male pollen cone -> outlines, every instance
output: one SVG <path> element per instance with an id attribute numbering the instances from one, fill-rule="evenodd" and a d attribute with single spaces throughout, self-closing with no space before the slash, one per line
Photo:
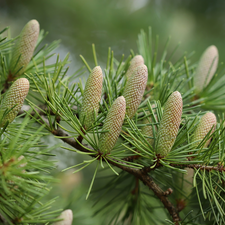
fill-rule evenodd
<path id="1" fill-rule="evenodd" d="M 133 57 L 130 62 L 130 65 L 127 71 L 125 77 L 126 75 L 127 79 L 128 81 L 132 75 L 137 67 L 144 64 L 144 60 L 142 56 L 141 55 L 137 55 Z"/>
<path id="2" fill-rule="evenodd" d="M 212 112 L 208 112 L 204 115 L 203 115 L 193 135 L 193 142 L 197 141 L 199 142 L 194 143 L 194 147 L 198 147 L 196 146 L 204 139 L 208 132 L 212 129 L 211 134 L 214 132 L 216 125 L 217 122 L 216 117 Z M 206 141 L 203 147 L 207 147 L 211 139 L 210 137 L 210 139 Z M 213 126 L 213 130 L 212 128 Z"/>
<path id="3" fill-rule="evenodd" d="M 106 132 L 101 133 L 99 140 L 99 148 L 100 152 L 105 153 L 110 153 L 116 143 L 122 128 L 122 126 L 124 119 L 126 111 L 126 102 L 124 97 L 120 95 L 113 103 L 107 114 L 102 130 Z"/>
<path id="4" fill-rule="evenodd" d="M 100 100 L 101 100 L 102 89 L 103 77 L 102 71 L 100 66 L 96 66 L 91 72 L 87 80 L 85 87 L 80 114 L 80 120 L 83 125 L 86 129 L 90 127 L 95 120 L 95 115 L 99 114 L 98 113 Z"/>
<path id="5" fill-rule="evenodd" d="M 196 69 L 196 73 L 194 77 L 194 82 L 195 90 L 196 94 L 198 94 L 203 91 L 203 90 L 209 83 L 215 73 L 216 72 L 219 58 L 218 50 L 215 45 L 211 45 L 205 50 L 201 57 L 198 65 Z"/>
<path id="6" fill-rule="evenodd" d="M 148 77 L 148 70 L 145 64 L 142 65 L 137 67 L 132 75 L 129 80 L 128 80 L 124 89 L 124 91 L 123 95 L 126 100 L 127 111 L 126 111 L 129 118 L 132 118 L 135 114 L 142 99 L 145 90 Z"/>
<path id="7" fill-rule="evenodd" d="M 73 214 L 72 210 L 68 209 L 66 210 L 64 210 L 60 215 L 58 218 L 59 219 L 63 219 L 63 220 L 53 223 L 53 225 L 71 225 L 73 220 Z"/>
<path id="8" fill-rule="evenodd" d="M 174 91 L 170 96 L 165 104 L 164 110 L 163 114 L 158 131 L 157 140 L 157 145 L 156 149 L 157 153 L 164 157 L 168 155 L 168 154 L 171 150 L 174 143 L 176 139 L 181 121 L 183 103 L 181 94 L 177 91 Z"/>
<path id="9" fill-rule="evenodd" d="M 15 76 L 19 76 L 23 74 L 33 55 L 39 34 L 39 24 L 37 20 L 30 20 L 24 27 L 20 34 L 20 35 L 14 47 L 12 54 L 12 58 L 10 64 L 10 72 Z"/>
<path id="10" fill-rule="evenodd" d="M 18 113 L 21 108 L 22 108 L 23 104 L 24 101 L 28 93 L 29 89 L 29 81 L 25 78 L 21 78 L 17 80 L 16 80 L 9 89 L 6 93 L 0 107 L 0 117 L 1 119 L 6 109 L 11 110 L 9 109 L 14 108 L 2 119 L 0 127 L 1 126 L 2 128 L 8 120 L 10 124 L 13 120 L 14 120 Z"/>

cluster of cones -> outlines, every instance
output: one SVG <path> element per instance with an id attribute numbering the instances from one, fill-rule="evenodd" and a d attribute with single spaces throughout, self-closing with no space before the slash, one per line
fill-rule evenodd
<path id="1" fill-rule="evenodd" d="M 116 143 L 121 131 L 125 116 L 131 119 L 135 115 L 144 95 L 148 78 L 148 70 L 141 55 L 137 55 L 130 61 L 130 65 L 125 75 L 127 81 L 124 88 L 123 96 L 118 97 L 111 106 L 105 119 L 99 141 L 99 151 L 104 154 L 110 153 Z M 29 90 L 29 81 L 25 78 L 19 78 L 25 71 L 32 57 L 37 41 L 39 33 L 39 23 L 35 20 L 30 20 L 23 29 L 15 45 L 9 68 L 9 74 L 14 82 L 4 95 L 0 108 L 0 127 L 3 127 L 12 122 L 21 108 Z M 149 123 L 151 117 L 145 119 L 146 126 L 143 127 L 143 135 L 149 137 L 148 142 L 152 145 L 156 152 L 162 157 L 166 157 L 171 150 L 176 139 L 181 121 L 183 104 L 181 95 L 178 91 L 174 91 L 169 97 L 164 106 L 164 110 L 157 133 L 157 137 L 154 142 L 153 133 L 153 125 Z M 95 123 L 98 112 L 102 94 L 103 74 L 100 66 L 96 66 L 90 74 L 86 83 L 80 114 L 80 120 L 82 125 L 86 130 L 91 127 Z M 203 54 L 198 65 L 194 79 L 194 83 L 196 95 L 199 95 L 208 84 L 212 78 L 217 68 L 218 60 L 218 52 L 216 46 L 210 46 Z M 207 112 L 201 119 L 193 136 L 193 142 L 197 145 L 210 131 L 213 132 L 216 125 L 216 116 L 211 112 Z M 64 219 L 64 224 L 72 224 L 72 210 L 65 210 L 59 218 Z M 204 147 L 208 146 L 210 139 L 205 143 Z"/>

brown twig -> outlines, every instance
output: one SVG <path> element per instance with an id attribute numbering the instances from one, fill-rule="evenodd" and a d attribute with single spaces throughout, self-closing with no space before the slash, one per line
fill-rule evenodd
<path id="1" fill-rule="evenodd" d="M 120 162 L 119 160 L 115 160 L 111 161 L 109 156 L 107 160 L 109 163 L 133 175 L 143 182 L 143 183 L 149 187 L 160 200 L 168 211 L 172 217 L 174 222 L 176 222 L 180 221 L 180 219 L 178 211 L 174 205 L 168 200 L 166 192 L 163 191 L 154 181 L 148 174 L 139 169 L 136 169 L 128 167 L 125 163 Z M 62 138 L 62 141 L 81 151 L 85 152 L 89 152 L 91 153 L 93 149 L 90 148 L 90 152 L 87 148 L 85 148 L 78 143 L 77 143 L 75 139 L 71 138 Z M 67 133 L 62 130 L 63 129 L 58 128 L 58 129 L 52 132 L 55 135 L 61 137 L 67 137 L 68 135 Z"/>

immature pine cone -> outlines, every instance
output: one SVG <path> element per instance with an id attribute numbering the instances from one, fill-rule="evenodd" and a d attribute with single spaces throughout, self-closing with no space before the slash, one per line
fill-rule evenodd
<path id="1" fill-rule="evenodd" d="M 216 125 L 217 122 L 216 117 L 212 112 L 207 112 L 200 120 L 199 124 L 198 124 L 196 129 L 193 135 L 193 142 L 197 141 L 199 142 L 194 143 L 194 147 L 198 147 L 196 146 L 204 139 L 208 132 L 212 129 L 211 134 L 214 132 Z M 210 139 L 206 141 L 203 147 L 207 147 L 211 139 L 210 137 Z M 213 126 L 213 130 L 212 128 Z"/>
<path id="2" fill-rule="evenodd" d="M 130 65 L 127 71 L 125 77 L 126 75 L 127 79 L 128 81 L 132 75 L 137 67 L 142 65 L 144 64 L 144 60 L 142 56 L 141 55 L 137 55 L 133 57 L 130 62 Z"/>
<path id="3" fill-rule="evenodd" d="M 101 98 L 102 91 L 103 75 L 100 66 L 96 66 L 92 71 L 87 80 L 85 87 L 83 99 L 81 109 L 80 116 L 80 120 L 82 124 L 83 124 L 85 128 L 89 128 L 95 120 L 95 115 L 97 115 L 99 109 L 99 105 Z"/>
<path id="4" fill-rule="evenodd" d="M 37 20 L 30 20 L 25 26 L 21 32 L 13 50 L 12 58 L 10 64 L 10 69 L 11 73 L 15 76 L 19 76 L 24 73 L 24 72 L 32 57 L 36 44 L 39 34 L 39 24 Z M 19 57 L 19 62 L 18 60 Z"/>
<path id="5" fill-rule="evenodd" d="M 158 132 L 157 141 L 157 145 L 156 149 L 157 153 L 164 157 L 165 156 L 170 152 L 173 145 L 176 139 L 178 132 L 181 120 L 183 103 L 182 104 L 182 99 L 181 95 L 178 91 L 174 91 L 170 96 L 165 104 L 163 115 L 161 120 Z"/>
<path id="6" fill-rule="evenodd" d="M 103 126 L 102 131 L 107 131 L 102 133 L 101 133 L 99 141 L 99 148 L 100 152 L 109 153 L 113 148 L 116 143 L 117 140 L 121 131 L 122 125 L 124 120 L 126 109 L 126 102 L 124 97 L 120 95 L 113 103 L 110 109 L 109 110 Z"/>
<path id="7" fill-rule="evenodd" d="M 28 93 L 29 89 L 29 81 L 25 78 L 21 78 L 17 80 L 16 80 L 5 94 L 4 98 L 0 107 L 0 119 L 1 119 L 6 109 L 11 110 L 9 109 L 14 108 L 2 119 L 0 127 L 1 126 L 2 128 L 8 120 L 10 124 L 13 120 L 14 120 L 22 106 L 25 99 Z"/>
<path id="8" fill-rule="evenodd" d="M 124 89 L 124 93 L 123 95 L 126 101 L 127 111 L 126 111 L 129 118 L 132 118 L 135 114 L 141 101 L 145 90 L 148 77 L 148 71 L 146 65 L 140 65 L 142 66 L 138 66 L 126 84 L 125 88 Z"/>
<path id="9" fill-rule="evenodd" d="M 216 46 L 212 45 L 213 46 L 210 46 L 205 50 L 200 59 L 199 63 L 197 67 L 195 77 L 194 75 L 194 80 L 195 92 L 198 94 L 203 91 L 203 90 L 209 83 L 217 69 L 218 62 L 219 58 L 218 50 L 217 50 Z"/>
<path id="10" fill-rule="evenodd" d="M 72 225 L 73 218 L 73 214 L 72 210 L 68 209 L 66 210 L 64 210 L 57 219 L 63 219 L 63 220 L 53 223 L 53 225 Z"/>

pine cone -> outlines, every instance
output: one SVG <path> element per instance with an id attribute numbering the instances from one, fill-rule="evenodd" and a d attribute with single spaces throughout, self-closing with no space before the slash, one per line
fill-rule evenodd
<path id="1" fill-rule="evenodd" d="M 19 37 L 16 43 L 13 51 L 12 58 L 10 64 L 10 72 L 15 76 L 19 76 L 23 74 L 33 55 L 33 54 L 36 44 L 39 34 L 39 24 L 37 20 L 30 20 L 25 26 L 21 32 Z"/>
<path id="2" fill-rule="evenodd" d="M 25 78 L 20 78 L 14 82 L 5 95 L 0 108 L 0 119 L 1 119 L 6 109 L 11 110 L 9 109 L 14 108 L 2 119 L 0 127 L 1 126 L 2 128 L 8 120 L 10 124 L 13 120 L 14 120 L 22 106 L 25 99 L 28 93 L 29 89 L 29 81 Z"/>
<path id="3" fill-rule="evenodd" d="M 197 67 L 195 77 L 194 75 L 194 80 L 195 92 L 198 94 L 203 91 L 203 90 L 209 83 L 217 69 L 218 62 L 219 58 L 218 50 L 217 50 L 216 46 L 212 45 L 213 46 L 210 46 L 205 50 L 200 59 L 199 63 Z"/>
<path id="4" fill-rule="evenodd" d="M 124 93 L 123 95 L 126 101 L 127 111 L 126 111 L 129 118 L 132 118 L 135 114 L 141 101 L 145 90 L 148 77 L 148 71 L 146 65 L 140 65 L 142 66 L 138 66 L 134 72 L 131 77 L 126 84 L 125 88 L 124 89 Z"/>
<path id="5" fill-rule="evenodd" d="M 144 60 L 142 56 L 141 55 L 137 55 L 133 57 L 130 62 L 130 65 L 127 71 L 125 77 L 126 75 L 127 79 L 128 81 L 132 75 L 137 67 L 143 65 L 144 65 Z"/>
<path id="6" fill-rule="evenodd" d="M 182 104 L 182 99 L 181 95 L 178 91 L 174 91 L 170 96 L 165 104 L 163 115 L 161 120 L 158 132 L 157 141 L 157 145 L 156 149 L 157 153 L 164 157 L 165 156 L 170 152 L 173 145 L 176 139 L 181 121 L 183 102 Z"/>
<path id="7" fill-rule="evenodd" d="M 123 122 L 124 120 L 126 109 L 126 102 L 124 97 L 120 95 L 113 103 L 110 109 L 109 110 L 103 126 L 102 131 L 106 131 L 102 133 L 101 134 L 99 141 L 99 148 L 100 152 L 109 153 L 113 148 L 116 143 L 117 140 L 121 131 Z"/>
<path id="8" fill-rule="evenodd" d="M 82 124 L 83 124 L 85 128 L 89 128 L 95 120 L 95 115 L 97 115 L 99 109 L 99 105 L 101 98 L 102 91 L 103 75 L 100 66 L 96 66 L 92 71 L 87 80 L 84 92 L 80 115 L 80 120 Z"/>
<path id="9" fill-rule="evenodd" d="M 211 134 L 214 132 L 216 125 L 217 122 L 216 117 L 212 112 L 207 112 L 200 120 L 199 124 L 198 124 L 196 129 L 193 135 L 193 142 L 197 141 L 199 142 L 194 143 L 194 147 L 198 147 L 196 146 L 204 139 L 208 132 L 212 129 Z M 210 139 L 206 141 L 203 147 L 207 147 L 211 139 L 210 137 Z M 213 126 L 213 130 L 212 128 Z"/>
<path id="10" fill-rule="evenodd" d="M 72 210 L 68 209 L 66 210 L 64 210 L 57 219 L 63 219 L 63 220 L 53 223 L 53 225 L 71 225 L 73 220 L 73 214 Z"/>

